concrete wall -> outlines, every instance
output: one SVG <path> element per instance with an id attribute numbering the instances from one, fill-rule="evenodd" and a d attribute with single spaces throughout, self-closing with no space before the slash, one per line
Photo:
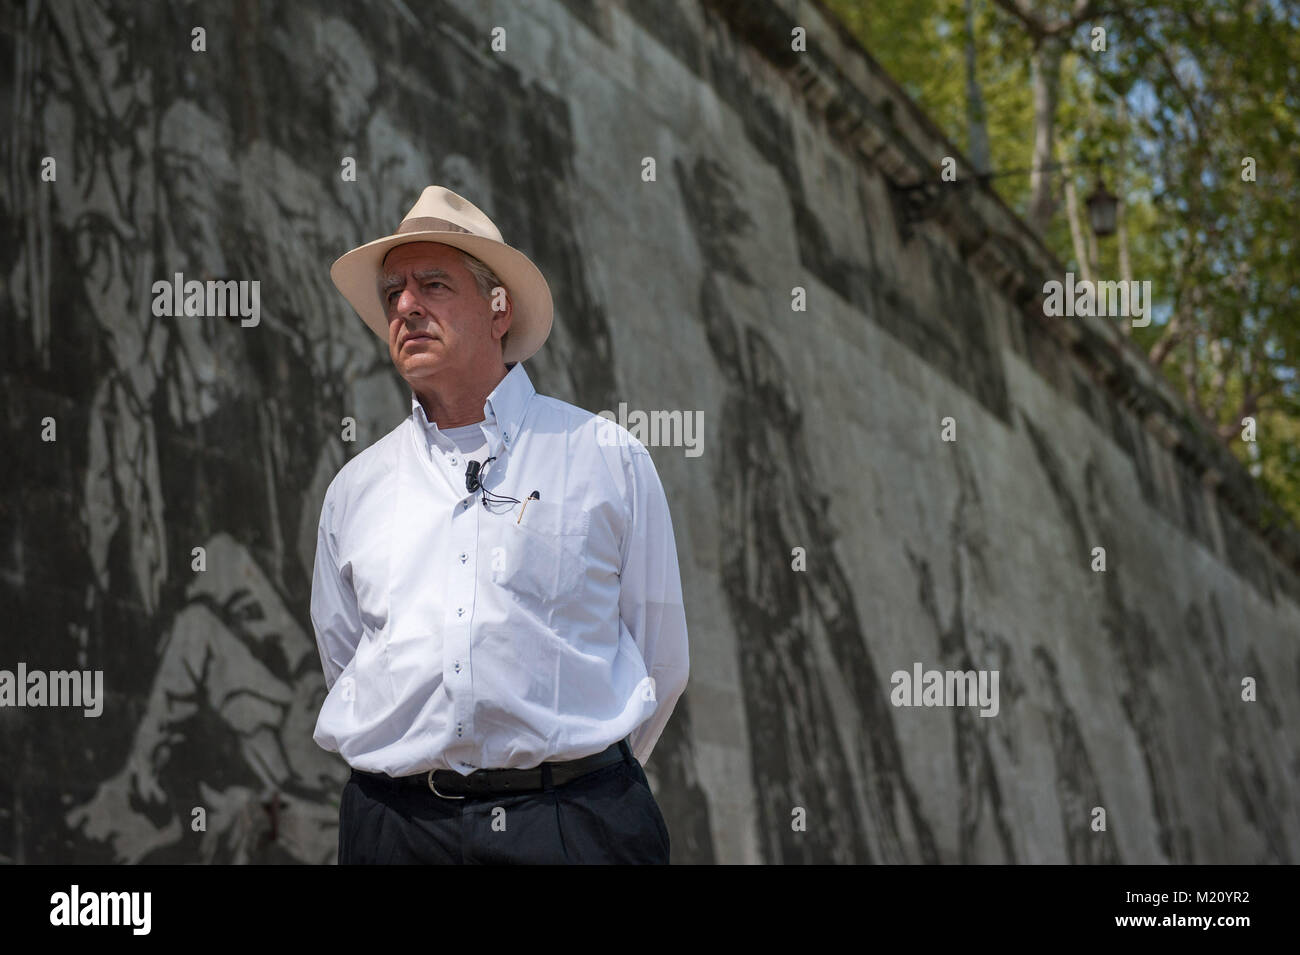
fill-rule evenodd
<path id="1" fill-rule="evenodd" d="M 310 740 L 324 690 L 306 607 L 322 492 L 343 461 L 395 426 L 410 409 L 385 350 L 332 288 L 326 269 L 338 253 L 391 230 L 425 184 L 440 182 L 472 198 L 543 268 L 556 298 L 556 331 L 528 367 L 538 389 L 587 408 L 702 411 L 704 451 L 651 447 L 673 508 L 692 640 L 692 683 L 647 767 L 682 862 L 1296 862 L 1300 559 L 1294 533 L 1261 534 L 1258 491 L 1106 320 L 1043 318 L 1040 287 L 1065 271 L 991 194 L 967 189 L 916 223 L 900 187 L 925 180 L 953 148 L 816 6 L 791 0 L 507 3 L 265 4 L 37 3 L 10 13 L 0 34 L 7 74 L 2 227 L 4 490 L 0 503 L 0 667 L 103 669 L 105 711 L 0 708 L 0 853 L 15 861 L 333 861 L 343 764 Z M 153 317 L 150 284 L 174 275 L 260 280 L 261 322 Z M 891 673 L 924 669 L 997 671 L 999 708 L 893 706 Z M 789 50 L 793 26 L 808 30 L 807 53 Z M 360 424 L 355 444 L 339 439 L 344 415 Z M 39 180 L 43 156 L 57 158 L 57 181 Z M 807 311 L 791 310 L 792 287 L 807 289 Z M 206 53 L 191 50 L 192 27 L 206 28 Z M 357 181 L 340 179 L 344 156 L 357 159 Z M 496 26 L 505 27 L 506 51 L 488 47 Z"/>

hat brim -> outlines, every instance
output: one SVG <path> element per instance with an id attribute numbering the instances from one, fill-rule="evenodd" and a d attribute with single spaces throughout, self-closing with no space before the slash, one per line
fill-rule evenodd
<path id="1" fill-rule="evenodd" d="M 387 344 L 388 340 L 388 320 L 378 286 L 383 259 L 396 246 L 413 242 L 438 242 L 464 251 L 484 262 L 501 279 L 514 305 L 503 361 L 507 364 L 528 359 L 539 349 L 549 335 L 553 321 L 553 303 L 548 284 L 540 271 L 526 255 L 510 246 L 482 236 L 450 231 L 422 231 L 391 235 L 365 244 L 341 256 L 331 265 L 330 274 L 335 285 L 371 330 Z"/>

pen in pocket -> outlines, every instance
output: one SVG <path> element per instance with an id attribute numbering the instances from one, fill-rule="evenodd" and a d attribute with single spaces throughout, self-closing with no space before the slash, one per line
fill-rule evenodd
<path id="1" fill-rule="evenodd" d="M 534 500 L 540 500 L 540 491 L 534 490 L 524 502 L 517 520 L 517 524 L 519 524 L 522 518 L 523 514 L 528 502 Z"/>

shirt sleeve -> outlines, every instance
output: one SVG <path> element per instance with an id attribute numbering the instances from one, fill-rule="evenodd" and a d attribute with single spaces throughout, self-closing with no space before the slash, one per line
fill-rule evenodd
<path id="1" fill-rule="evenodd" d="M 653 713 L 628 736 L 634 756 L 645 765 L 686 686 L 689 671 L 688 638 L 674 533 L 666 497 L 651 456 L 642 446 L 632 449 L 629 527 L 624 535 L 620 576 L 620 617 L 642 654 L 656 705 Z"/>
<path id="2" fill-rule="evenodd" d="M 327 686 L 330 690 L 354 656 L 363 631 L 356 596 L 349 574 L 341 569 L 335 546 L 334 509 L 331 493 L 327 491 L 318 529 L 310 607 L 310 613 Z"/>

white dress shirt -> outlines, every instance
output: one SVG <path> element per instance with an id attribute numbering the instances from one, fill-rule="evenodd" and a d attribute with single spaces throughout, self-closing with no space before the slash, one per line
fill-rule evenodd
<path id="1" fill-rule="evenodd" d="M 329 691 L 316 724 L 314 740 L 356 769 L 402 776 L 441 768 L 467 775 L 478 768 L 525 768 L 597 753 L 626 735 L 638 760 L 645 764 L 688 680 L 688 640 L 673 529 L 664 491 L 646 447 L 616 423 L 536 391 L 521 363 L 515 363 L 485 401 L 482 436 L 493 459 L 480 474 L 489 494 L 533 501 L 483 506 L 480 493 L 466 490 L 467 455 L 429 420 L 412 393 L 412 413 L 398 427 L 344 465 L 326 490 L 319 526 L 310 612 Z"/>

